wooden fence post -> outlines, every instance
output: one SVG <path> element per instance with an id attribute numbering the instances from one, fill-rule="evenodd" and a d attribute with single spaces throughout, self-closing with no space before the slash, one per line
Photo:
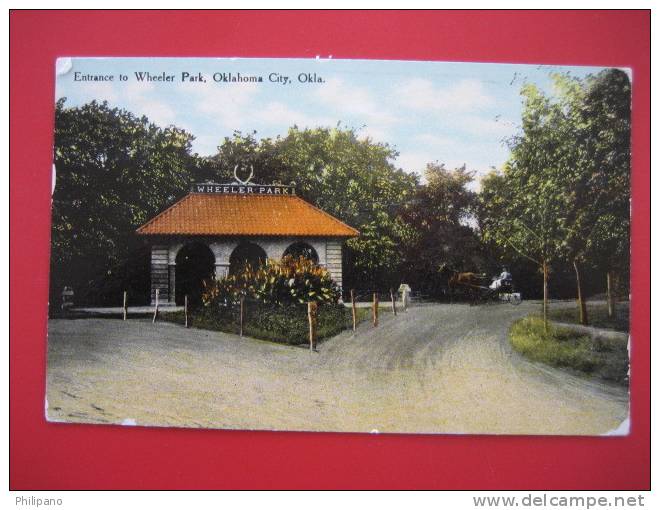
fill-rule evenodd
<path id="1" fill-rule="evenodd" d="M 187 293 L 184 297 L 184 309 L 185 327 L 187 328 L 189 327 L 188 314 L 188 297 Z"/>
<path id="2" fill-rule="evenodd" d="M 309 335 L 310 351 L 316 351 L 317 331 L 317 322 L 318 302 L 308 302 L 308 311 L 309 331 Z"/>
<path id="3" fill-rule="evenodd" d="M 123 294 L 123 319 L 124 321 L 127 320 L 127 291 L 124 291 Z"/>
<path id="4" fill-rule="evenodd" d="M 155 306 L 154 313 L 152 321 L 152 323 L 155 323 L 157 319 L 159 308 L 159 291 L 158 287 L 155 291 Z"/>
<path id="5" fill-rule="evenodd" d="M 374 291 L 373 296 L 373 303 L 372 307 L 373 323 L 374 327 L 378 327 L 378 305 L 379 305 L 377 292 L 376 294 Z"/>
<path id="6" fill-rule="evenodd" d="M 390 293 L 391 301 L 392 311 L 395 316 L 397 315 L 396 305 L 396 301 L 394 292 L 392 288 L 390 288 Z"/>
<path id="7" fill-rule="evenodd" d="M 244 315 L 245 309 L 244 304 L 245 296 L 241 295 L 239 299 L 240 305 L 240 317 L 239 321 L 240 325 L 240 329 L 239 332 L 241 337 L 243 337 L 244 323 Z"/>
<path id="8" fill-rule="evenodd" d="M 355 292 L 352 288 L 350 291 L 351 302 L 352 314 L 353 327 L 353 331 L 356 331 L 357 319 L 356 307 L 355 298 Z"/>

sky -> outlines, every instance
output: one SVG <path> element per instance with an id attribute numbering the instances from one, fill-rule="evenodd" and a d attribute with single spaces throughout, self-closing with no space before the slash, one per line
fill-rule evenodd
<path id="1" fill-rule="evenodd" d="M 213 155 L 222 139 L 237 130 L 247 133 L 256 130 L 257 138 L 285 135 L 289 127 L 343 126 L 356 129 L 359 137 L 390 144 L 400 154 L 393 163 L 406 171 L 422 174 L 427 163 L 437 161 L 451 168 L 464 165 L 478 174 L 474 186 L 478 190 L 478 179 L 493 167 L 500 168 L 509 156 L 504 140 L 519 130 L 522 103 L 519 91 L 525 82 L 534 83 L 547 92 L 552 92 L 550 72 L 565 72 L 581 77 L 600 71 L 601 67 L 548 66 L 505 64 L 356 60 L 311 59 L 115 58 L 60 58 L 56 66 L 56 99 L 67 97 L 67 106 L 77 106 L 96 99 L 147 117 L 159 126 L 173 124 L 194 134 L 193 151 L 201 155 Z M 222 82 L 213 79 L 223 73 L 246 76 L 262 76 L 263 82 Z M 136 72 L 173 76 L 171 81 L 137 81 Z M 113 76 L 113 81 L 85 81 L 88 76 Z M 182 80 L 182 73 L 202 77 L 204 81 Z M 323 81 L 300 81 L 311 75 Z"/>

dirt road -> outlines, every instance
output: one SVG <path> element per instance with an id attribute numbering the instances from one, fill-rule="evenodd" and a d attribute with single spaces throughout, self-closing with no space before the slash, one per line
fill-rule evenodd
<path id="1" fill-rule="evenodd" d="M 627 417 L 628 395 L 623 388 L 591 381 L 526 361 L 510 349 L 506 333 L 512 321 L 530 312 L 536 305 L 525 303 L 518 307 L 503 304 L 472 307 L 463 304 L 417 306 L 395 317 L 383 313 L 378 329 L 364 322 L 356 333 L 346 332 L 320 345 L 318 353 L 230 335 L 141 320 L 124 321 L 107 319 L 53 320 L 49 322 L 48 418 L 54 421 L 258 429 L 457 433 L 552 434 L 602 434 L 616 428 Z"/>

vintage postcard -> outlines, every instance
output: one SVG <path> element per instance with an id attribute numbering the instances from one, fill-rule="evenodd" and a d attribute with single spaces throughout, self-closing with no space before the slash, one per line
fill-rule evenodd
<path id="1" fill-rule="evenodd" d="M 56 73 L 46 419 L 59 422 L 264 430 L 405 433 L 570 435 L 625 435 L 629 428 L 629 347 L 631 74 L 627 69 L 503 64 L 304 59 L 119 58 L 59 58 Z"/>

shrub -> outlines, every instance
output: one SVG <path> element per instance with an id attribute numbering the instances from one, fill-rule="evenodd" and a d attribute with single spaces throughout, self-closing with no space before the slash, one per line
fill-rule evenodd
<path id="1" fill-rule="evenodd" d="M 305 305 L 282 305 L 266 304 L 248 299 L 245 303 L 245 311 L 244 334 L 250 337 L 295 345 L 308 343 L 308 328 L 307 309 Z M 238 334 L 240 327 L 239 306 L 229 305 L 215 308 L 206 307 L 198 310 L 192 314 L 191 321 L 193 327 Z M 319 341 L 334 336 L 352 325 L 351 311 L 341 304 L 321 304 L 318 308 L 318 316 L 317 337 Z M 183 311 L 163 314 L 164 319 L 173 322 L 183 324 L 184 320 Z"/>
<path id="2" fill-rule="evenodd" d="M 257 303 L 249 303 L 246 312 L 249 335 L 276 341 L 283 341 L 290 344 L 303 344 L 309 342 L 309 328 L 306 305 L 269 305 Z M 348 327 L 350 319 L 350 311 L 341 304 L 322 304 L 318 308 L 317 321 L 317 339 L 321 340 L 334 336 Z"/>

